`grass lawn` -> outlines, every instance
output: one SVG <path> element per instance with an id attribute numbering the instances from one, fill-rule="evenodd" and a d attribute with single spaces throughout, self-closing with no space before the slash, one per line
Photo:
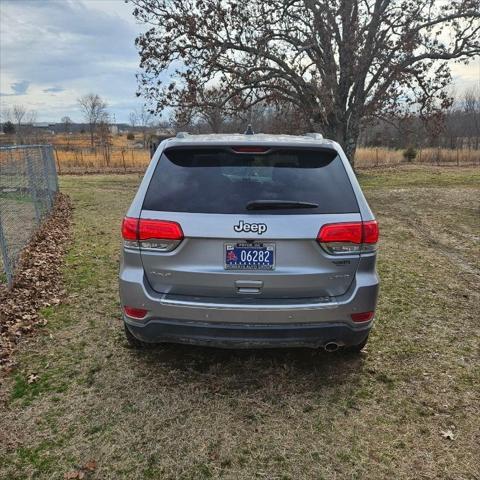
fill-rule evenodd
<path id="1" fill-rule="evenodd" d="M 480 170 L 471 168 L 406 167 L 389 170 L 363 171 L 358 175 L 381 227 L 381 247 L 378 266 L 382 284 L 376 323 L 366 352 L 357 357 L 306 350 L 230 351 L 169 345 L 146 353 L 129 349 L 122 333 L 117 288 L 120 221 L 136 190 L 138 175 L 62 177 L 61 186 L 74 200 L 74 243 L 66 261 L 65 274 L 69 302 L 42 312 L 50 320 L 42 332 L 23 343 L 17 355 L 18 367 L 1 386 L 0 479 L 63 479 L 66 473 L 85 472 L 85 478 L 100 479 L 253 479 L 478 479 L 480 398 L 479 331 L 480 280 L 479 247 L 480 225 Z M 29 384 L 31 373 L 39 378 Z"/>

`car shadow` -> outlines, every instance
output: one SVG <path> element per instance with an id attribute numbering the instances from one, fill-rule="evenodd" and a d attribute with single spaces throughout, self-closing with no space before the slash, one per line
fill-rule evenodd
<path id="1" fill-rule="evenodd" d="M 154 378 L 160 376 L 166 370 L 173 374 L 175 385 L 187 388 L 193 385 L 200 385 L 202 389 L 216 393 L 224 391 L 230 395 L 234 392 L 249 392 L 257 391 L 282 392 L 282 394 L 316 392 L 328 387 L 346 384 L 353 387 L 361 381 L 367 353 L 354 354 L 341 351 L 327 353 L 322 350 L 305 348 L 273 349 L 225 349 L 185 345 L 165 344 L 147 350 L 131 351 L 138 361 L 139 374 Z"/>

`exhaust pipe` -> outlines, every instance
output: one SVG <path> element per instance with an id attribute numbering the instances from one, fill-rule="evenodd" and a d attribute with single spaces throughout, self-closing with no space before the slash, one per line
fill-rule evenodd
<path id="1" fill-rule="evenodd" d="M 325 351 L 330 353 L 333 352 L 337 351 L 339 349 L 339 345 L 337 343 L 333 342 L 329 342 L 325 344 L 324 349 Z"/>

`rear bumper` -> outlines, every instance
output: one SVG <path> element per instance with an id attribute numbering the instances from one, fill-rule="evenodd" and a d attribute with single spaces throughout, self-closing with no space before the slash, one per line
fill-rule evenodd
<path id="1" fill-rule="evenodd" d="M 137 320 L 124 316 L 125 323 L 134 336 L 145 342 L 171 342 L 229 347 L 322 346 L 329 342 L 334 342 L 340 345 L 358 345 L 366 338 L 373 322 L 357 323 L 352 321 L 350 314 L 375 311 L 380 283 L 375 270 L 375 256 L 362 258 L 350 288 L 341 296 L 297 299 L 273 299 L 251 296 L 227 298 L 198 297 L 154 292 L 146 279 L 140 259 L 135 257 L 135 262 L 123 263 L 120 270 L 119 284 L 121 304 L 148 310 L 145 320 Z"/>
<path id="2" fill-rule="evenodd" d="M 135 337 L 145 342 L 154 343 L 177 343 L 232 348 L 307 347 L 318 348 L 332 342 L 342 346 L 358 345 L 368 336 L 372 322 L 354 327 L 341 323 L 299 324 L 271 324 L 267 325 L 200 322 L 152 319 L 144 323 L 136 322 L 124 317 L 128 328 Z"/>

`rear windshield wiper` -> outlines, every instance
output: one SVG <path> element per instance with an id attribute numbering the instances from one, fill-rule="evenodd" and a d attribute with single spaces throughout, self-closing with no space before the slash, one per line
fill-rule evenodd
<path id="1" fill-rule="evenodd" d="M 246 208 L 248 210 L 258 210 L 281 209 L 311 208 L 316 208 L 320 205 L 310 202 L 297 201 L 281 200 L 255 200 L 247 203 Z"/>

